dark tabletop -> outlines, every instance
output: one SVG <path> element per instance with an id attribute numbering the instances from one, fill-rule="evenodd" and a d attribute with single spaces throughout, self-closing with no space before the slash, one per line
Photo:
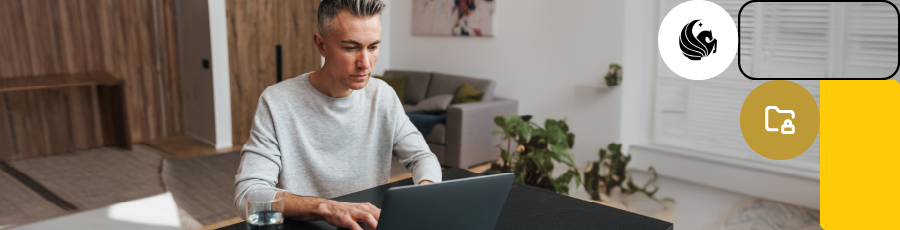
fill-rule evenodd
<path id="1" fill-rule="evenodd" d="M 595 203 L 585 201 L 559 194 L 535 187 L 518 183 L 514 183 L 511 188 L 506 201 L 494 229 L 627 229 L 670 230 L 674 228 L 671 223 Z M 383 198 L 388 190 L 392 187 L 414 184 L 410 178 L 335 198 L 334 200 L 346 202 L 369 202 L 376 206 L 381 208 Z M 286 219 L 284 223 L 284 230 L 311 229 L 338 229 L 322 221 L 307 222 Z M 481 175 L 460 169 L 449 168 L 444 170 L 442 180 L 446 181 Z M 224 227 L 218 230 L 243 230 L 248 229 L 244 221 L 236 224 Z"/>

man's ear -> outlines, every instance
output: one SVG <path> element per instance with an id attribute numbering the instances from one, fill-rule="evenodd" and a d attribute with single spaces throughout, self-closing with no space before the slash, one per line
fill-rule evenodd
<path id="1" fill-rule="evenodd" d="M 322 57 L 325 57 L 326 55 L 325 49 L 326 49 L 325 45 L 325 41 L 324 39 L 320 34 L 316 33 L 312 36 L 314 36 L 314 41 L 316 46 Z"/>

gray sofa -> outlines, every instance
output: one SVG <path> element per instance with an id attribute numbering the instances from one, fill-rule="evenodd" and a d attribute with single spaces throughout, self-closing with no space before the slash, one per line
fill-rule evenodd
<path id="1" fill-rule="evenodd" d="M 443 94 L 454 94 L 466 81 L 474 88 L 485 93 L 482 101 L 470 103 L 451 105 L 447 110 L 447 118 L 445 124 L 438 124 L 425 139 L 432 151 L 438 158 L 441 164 L 446 166 L 466 169 L 471 166 L 495 160 L 501 154 L 497 146 L 500 142 L 499 136 L 491 134 L 492 130 L 500 129 L 493 122 L 493 118 L 498 115 L 517 114 L 518 104 L 516 100 L 494 97 L 493 93 L 496 86 L 495 81 L 439 73 L 412 71 L 389 70 L 384 73 L 384 78 L 407 76 L 407 80 L 404 92 L 405 103 L 404 108 L 408 110 L 426 98 Z"/>

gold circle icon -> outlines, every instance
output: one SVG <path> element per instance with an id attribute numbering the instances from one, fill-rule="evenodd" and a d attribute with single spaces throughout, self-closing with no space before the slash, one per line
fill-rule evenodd
<path id="1" fill-rule="evenodd" d="M 758 154 L 772 160 L 787 160 L 800 155 L 810 147 L 818 135 L 820 122 L 819 109 L 814 98 L 806 89 L 794 82 L 781 80 L 767 82 L 758 86 L 748 95 L 743 104 L 740 115 L 741 131 L 746 142 Z"/>

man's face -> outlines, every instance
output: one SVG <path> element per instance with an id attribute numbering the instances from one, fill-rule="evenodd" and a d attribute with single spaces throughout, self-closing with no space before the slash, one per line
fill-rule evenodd
<path id="1" fill-rule="evenodd" d="M 367 83 L 378 56 L 378 50 L 380 42 L 381 26 L 378 16 L 360 17 L 352 15 L 348 10 L 344 9 L 339 12 L 332 22 L 328 38 L 322 44 L 318 44 L 320 52 L 325 56 L 325 64 L 323 68 L 328 70 L 334 78 L 344 86 L 354 90 L 362 89 Z"/>

